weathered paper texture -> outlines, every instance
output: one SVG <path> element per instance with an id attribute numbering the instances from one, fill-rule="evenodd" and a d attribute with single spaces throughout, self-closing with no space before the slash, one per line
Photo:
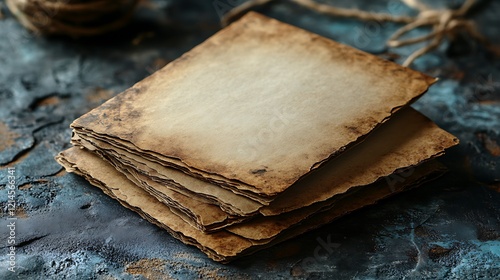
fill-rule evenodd
<path id="1" fill-rule="evenodd" d="M 72 126 L 77 132 L 84 131 L 116 138 L 128 144 L 130 148 L 155 157 L 192 176 L 197 176 L 242 193 L 248 192 L 263 197 L 272 197 L 282 192 L 303 176 L 360 139 L 399 109 L 424 93 L 436 79 L 289 25 L 255 13 L 250 13 L 162 69 L 75 121 Z"/>
<path id="2" fill-rule="evenodd" d="M 335 200 L 335 205 L 328 210 L 312 216 L 304 215 L 299 212 L 286 214 L 281 220 L 276 217 L 263 217 L 250 223 L 248 228 L 243 225 L 228 228 L 233 232 L 225 230 L 207 234 L 191 226 L 177 210 L 173 210 L 150 195 L 129 180 L 110 165 L 95 155 L 83 149 L 73 147 L 59 154 L 56 159 L 69 171 L 83 176 L 91 183 L 99 188 L 126 207 L 136 212 L 149 221 L 167 230 L 173 236 L 187 244 L 196 246 L 216 261 L 227 262 L 237 257 L 252 253 L 257 250 L 267 247 L 329 222 L 342 215 L 367 205 L 372 204 L 385 197 L 403 190 L 405 185 L 414 185 L 422 182 L 418 178 L 430 176 L 440 169 L 439 165 L 427 164 L 423 168 L 419 168 L 403 182 L 390 186 L 383 181 L 369 187 L 365 187 L 350 194 L 344 199 Z M 243 236 L 248 236 L 255 239 L 244 238 Z"/>
<path id="3" fill-rule="evenodd" d="M 194 198 L 208 197 L 215 198 L 206 202 L 219 205 L 223 209 L 215 209 L 219 212 L 223 210 L 230 215 L 250 216 L 256 215 L 258 210 L 265 215 L 277 215 L 327 200 L 336 195 L 344 193 L 351 188 L 370 184 L 381 178 L 389 175 L 399 169 L 417 165 L 424 161 L 441 154 L 448 148 L 458 143 L 456 138 L 438 127 L 430 120 L 413 109 L 408 107 L 399 111 L 389 120 L 378 128 L 361 142 L 325 164 L 297 182 L 263 209 L 261 204 L 252 203 L 246 198 L 189 176 L 172 168 L 166 168 L 157 163 L 153 163 L 89 136 L 85 137 L 93 143 L 83 144 L 76 138 L 74 144 L 82 145 L 91 150 L 99 149 L 115 160 L 133 169 L 166 185 L 176 181 L 177 191 L 186 188 L 194 192 L 188 195 Z M 167 188 L 159 184 L 145 190 L 161 200 L 162 192 L 167 196 L 172 196 Z M 202 218 L 205 214 L 213 218 L 206 221 L 213 220 L 214 216 L 225 215 L 211 211 L 205 211 L 200 207 L 197 215 Z M 229 224 L 244 220 L 226 217 L 224 220 Z M 223 227 L 223 222 L 219 222 L 218 227 L 214 227 L 206 224 L 200 226 L 207 229 Z M 147 184 L 148 178 L 139 178 L 143 183 Z M 113 165 L 123 171 L 123 167 L 117 163 Z M 230 205 L 235 205 L 232 209 L 237 211 L 228 211 Z"/>
<path id="4" fill-rule="evenodd" d="M 90 135 L 74 134 L 72 141 L 73 144 L 83 146 L 90 150 L 99 150 L 108 154 L 123 164 L 136 169 L 141 173 L 153 179 L 161 184 L 166 188 L 169 188 L 174 191 L 181 192 L 192 197 L 201 198 L 205 201 L 218 205 L 226 212 L 233 215 L 239 215 L 243 216 L 252 214 L 257 212 L 263 205 L 248 198 L 234 193 L 224 188 L 190 176 L 175 169 L 163 166 L 157 162 L 145 159 L 136 154 L 132 153 L 117 146 L 111 145 Z M 83 140 L 80 136 L 84 137 Z"/>
<path id="5" fill-rule="evenodd" d="M 422 162 L 440 155 L 447 149 L 458 144 L 458 139 L 440 128 L 430 120 L 412 108 L 405 108 L 377 129 L 362 142 L 333 159 L 327 162 L 322 166 L 297 182 L 279 196 L 268 206 L 263 207 L 260 212 L 265 215 L 276 215 L 326 200 L 337 194 L 341 194 L 353 187 L 367 185 L 394 172 L 399 169 L 418 165 Z"/>
<path id="6" fill-rule="evenodd" d="M 171 233 L 174 237 L 199 248 L 214 260 L 225 262 L 277 243 L 327 223 L 338 217 L 437 176 L 443 169 L 431 160 L 458 143 L 457 139 L 408 106 L 413 101 L 425 92 L 435 79 L 300 29 L 254 13 L 250 13 L 146 79 L 73 122 L 74 137 L 71 142 L 76 146 L 61 153 L 56 159 L 69 171 L 79 174 L 127 207 Z M 390 181 L 392 175 L 404 171 L 405 175 L 401 181 Z"/>

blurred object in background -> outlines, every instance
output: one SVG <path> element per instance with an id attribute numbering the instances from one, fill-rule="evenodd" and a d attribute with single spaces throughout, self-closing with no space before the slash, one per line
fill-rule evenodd
<path id="1" fill-rule="evenodd" d="M 130 19 L 139 1 L 140 0 L 6 0 L 7 5 L 11 11 L 25 27 L 37 33 L 47 35 L 67 35 L 73 37 L 95 36 L 119 29 L 125 25 Z"/>

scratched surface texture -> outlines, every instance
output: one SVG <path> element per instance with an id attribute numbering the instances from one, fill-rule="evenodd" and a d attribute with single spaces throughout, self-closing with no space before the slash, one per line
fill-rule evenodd
<path id="1" fill-rule="evenodd" d="M 57 152 L 68 147 L 71 132 L 68 127 L 72 120 L 150 74 L 217 31 L 219 14 L 238 1 L 149 1 L 141 7 L 127 30 L 94 39 L 42 38 L 29 33 L 17 23 L 1 1 L 0 41 L 0 205 L 2 210 L 0 224 L 0 279 L 290 279 L 420 279 L 424 278 L 475 279 L 494 279 L 500 272 L 500 60 L 480 45 L 463 36 L 416 61 L 413 68 L 441 78 L 414 107 L 460 138 L 461 144 L 449 152 L 443 160 L 451 171 L 439 180 L 357 212 L 309 233 L 228 265 L 222 265 L 209 260 L 195 248 L 186 246 L 117 203 L 79 177 L 65 173 L 53 159 Z M 415 47 L 388 50 L 383 43 L 399 25 L 335 18 L 319 15 L 282 0 L 272 5 L 256 9 L 267 15 L 400 63 Z M 16 227 L 16 273 L 8 272 L 7 167 L 15 167 L 17 192 Z M 500 45 L 500 1 L 481 1 L 472 15 L 482 33 Z M 396 1 L 332 1 L 339 5 L 396 14 L 411 14 L 412 10 Z M 439 6 L 456 7 L 463 1 L 427 1 Z M 409 35 L 421 35 L 429 30 L 419 29 Z"/>

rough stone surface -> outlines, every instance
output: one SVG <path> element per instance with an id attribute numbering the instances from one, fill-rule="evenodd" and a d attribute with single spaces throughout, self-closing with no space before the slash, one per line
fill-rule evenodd
<path id="1" fill-rule="evenodd" d="M 478 44 L 464 37 L 443 46 L 415 62 L 412 67 L 441 79 L 414 107 L 460 138 L 461 144 L 446 155 L 444 161 L 451 171 L 437 181 L 352 214 L 322 228 L 227 265 L 212 262 L 195 248 L 186 246 L 117 203 L 79 177 L 64 172 L 52 158 L 57 152 L 68 147 L 71 121 L 173 60 L 218 30 L 218 16 L 237 1 L 171 1 L 150 1 L 149 7 L 141 7 L 128 30 L 93 39 L 44 38 L 29 33 L 20 26 L 0 1 L 3 17 L 0 21 L 0 201 L 2 217 L 0 221 L 0 279 L 289 279 L 374 279 L 437 279 L 494 279 L 500 272 L 500 61 Z M 262 13 L 400 63 L 415 47 L 389 49 L 383 43 L 399 25 L 334 18 L 316 14 L 284 1 L 256 9 Z M 16 169 L 16 273 L 8 271 L 8 203 L 8 167 Z M 496 43 L 500 45 L 499 1 L 481 1 L 474 15 L 480 30 Z M 398 1 L 331 1 L 339 5 L 398 14 L 413 12 Z M 425 1 L 434 5 L 455 7 L 463 1 Z M 421 28 L 410 35 L 422 35 L 427 31 Z"/>

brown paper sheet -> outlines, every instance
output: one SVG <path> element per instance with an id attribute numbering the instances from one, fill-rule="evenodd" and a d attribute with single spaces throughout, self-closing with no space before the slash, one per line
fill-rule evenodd
<path id="1" fill-rule="evenodd" d="M 396 178 L 404 178 L 401 180 L 386 180 L 386 178 L 382 178 L 370 185 L 357 187 L 350 190 L 346 193 L 337 195 L 327 200 L 282 214 L 274 216 L 260 216 L 248 221 L 227 227 L 228 231 L 248 239 L 255 240 L 265 240 L 276 237 L 276 236 L 297 224 L 305 222 L 315 216 L 320 216 L 324 215 L 329 216 L 333 213 L 337 216 L 343 215 L 357 209 L 373 203 L 382 198 L 402 191 L 411 188 L 439 175 L 446 170 L 442 165 L 435 161 L 429 161 L 402 173 L 404 174 L 412 174 L 405 177 L 393 177 Z"/>
<path id="2" fill-rule="evenodd" d="M 193 176 L 199 176 L 247 196 L 272 197 L 282 192 L 303 176 L 360 139 L 402 107 L 425 92 L 436 79 L 289 25 L 255 13 L 249 13 L 240 20 L 216 34 L 178 59 L 109 101 L 75 121 L 72 125 L 76 132 L 88 132 L 116 138 L 128 144 L 129 148 L 155 157 Z"/>
<path id="3" fill-rule="evenodd" d="M 90 150 L 99 150 L 110 155 L 118 160 L 123 164 L 135 169 L 148 177 L 153 179 L 161 184 L 166 188 L 197 198 L 202 198 L 205 202 L 218 205 L 227 213 L 233 215 L 247 216 L 257 212 L 263 205 L 248 198 L 234 193 L 224 188 L 187 175 L 175 169 L 163 166 L 159 163 L 142 158 L 137 155 L 124 150 L 118 146 L 114 146 L 88 135 L 82 135 L 82 139 L 79 134 L 74 134 L 72 141 L 73 144 L 83 146 Z"/>
<path id="4" fill-rule="evenodd" d="M 137 173 L 134 169 L 121 166 L 115 159 L 107 157 L 107 162 L 112 164 L 114 168 L 118 170 L 130 180 L 163 203 L 170 207 L 172 211 L 175 209 L 181 212 L 188 218 L 183 219 L 193 226 L 205 232 L 215 231 L 237 222 L 243 218 L 230 215 L 223 211 L 219 206 L 198 200 L 197 197 L 189 196 L 173 191 L 167 189 L 162 185 L 149 179 L 145 176 Z"/>
<path id="5" fill-rule="evenodd" d="M 276 215 L 326 200 L 335 195 L 341 194 L 356 186 L 361 186 L 370 184 L 381 178 L 388 176 L 399 169 L 418 165 L 422 162 L 440 155 L 447 149 L 458 144 L 458 139 L 449 133 L 441 129 L 433 122 L 415 110 L 410 107 L 401 110 L 392 118 L 378 128 L 363 141 L 337 157 L 327 162 L 322 166 L 297 182 L 279 196 L 268 206 L 263 207 L 260 212 L 265 215 Z"/>
<path id="6" fill-rule="evenodd" d="M 172 235 L 187 244 L 197 246 L 211 258 L 217 261 L 226 262 L 240 256 L 252 253 L 257 250 L 267 247 L 329 222 L 338 217 L 359 208 L 373 203 L 387 196 L 400 191 L 405 188 L 399 184 L 389 189 L 386 184 L 374 185 L 355 192 L 346 199 L 335 201 L 335 207 L 318 215 L 314 215 L 298 224 L 290 227 L 271 238 L 251 240 L 225 230 L 208 234 L 204 233 L 193 227 L 182 218 L 182 213 L 175 213 L 167 206 L 160 202 L 133 183 L 100 158 L 85 150 L 74 147 L 58 154 L 57 159 L 69 172 L 74 172 L 83 176 L 92 184 L 99 187 L 107 194 L 116 199 L 124 206 L 136 212 L 151 222 L 169 231 Z M 419 180 L 410 179 L 422 176 L 430 176 L 434 167 L 427 167 L 426 172 L 417 171 L 403 183 L 414 184 Z M 258 237 L 258 233 L 262 228 L 257 220 L 251 227 L 256 232 L 252 235 Z M 235 233 L 241 230 L 240 234 L 249 234 L 250 229 L 234 228 Z M 276 219 L 271 224 L 279 226 Z M 267 217 L 263 217 L 267 222 L 272 221 Z"/>
<path id="7" fill-rule="evenodd" d="M 368 185 L 383 177 L 390 175 L 398 169 L 417 165 L 423 161 L 441 154 L 448 148 L 458 143 L 456 138 L 438 127 L 430 120 L 413 109 L 409 107 L 399 111 L 395 116 L 382 125 L 369 135 L 360 143 L 348 150 L 338 157 L 331 160 L 323 166 L 297 182 L 268 206 L 263 208 L 259 211 L 265 215 L 276 215 L 294 210 L 323 201 L 327 200 L 336 195 L 341 194 L 353 187 Z M 177 181 L 177 187 L 186 187 L 194 192 L 190 196 L 196 198 L 201 190 L 204 194 L 217 199 L 211 202 L 220 205 L 228 215 L 239 215 L 248 216 L 255 215 L 261 204 L 250 204 L 250 208 L 246 208 L 235 212 L 222 205 L 236 205 L 236 209 L 248 203 L 248 199 L 230 192 L 228 198 L 227 191 L 207 183 L 188 176 L 171 168 L 166 168 L 156 163 L 151 163 L 139 157 L 96 139 L 86 136 L 92 142 L 84 146 L 92 150 L 97 148 L 124 163 L 129 162 L 128 167 L 136 169 L 142 173 L 154 177 L 160 177 L 159 181 L 167 185 L 171 181 Z M 217 227 L 211 227 L 207 225 L 199 225 L 203 228 L 217 228 L 223 227 L 223 223 L 219 223 Z M 199 211 L 201 216 L 206 215 L 215 215 L 208 211 Z M 157 198 L 159 194 L 150 189 L 146 190 Z M 234 218 L 227 220 L 228 224 L 240 221 Z M 156 190 L 161 192 L 162 186 L 157 186 Z M 142 178 L 143 183 L 149 179 Z M 75 144 L 81 143 L 75 140 Z"/>

